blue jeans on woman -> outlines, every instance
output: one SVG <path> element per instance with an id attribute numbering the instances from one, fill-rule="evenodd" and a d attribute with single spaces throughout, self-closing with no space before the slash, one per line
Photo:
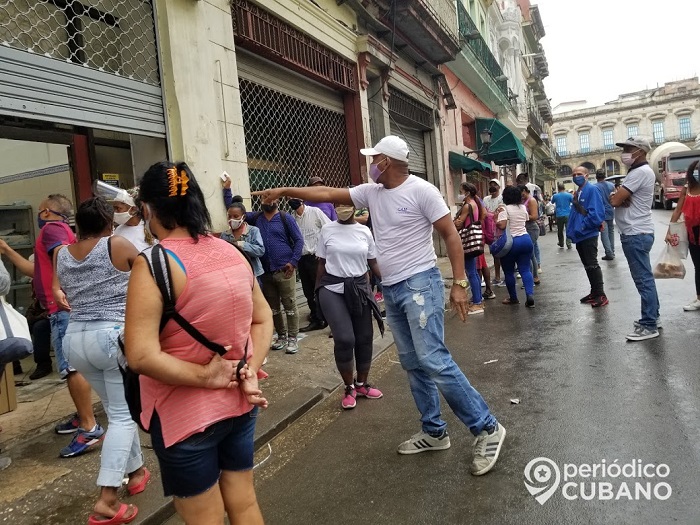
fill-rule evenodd
<path id="1" fill-rule="evenodd" d="M 477 271 L 477 264 L 478 256 L 474 257 L 467 257 L 465 254 L 465 271 L 470 285 L 472 296 L 472 300 L 473 304 L 478 305 L 482 304 L 481 280 Z"/>
<path id="2" fill-rule="evenodd" d="M 620 234 L 622 248 L 628 263 L 629 268 L 636 287 L 641 297 L 641 314 L 640 325 L 652 331 L 656 331 L 660 308 L 657 291 L 650 260 L 650 252 L 654 242 L 654 235 L 650 234 L 628 235 Z"/>
<path id="3" fill-rule="evenodd" d="M 443 279 L 437 267 L 418 273 L 399 283 L 384 287 L 383 291 L 388 321 L 396 343 L 401 364 L 408 374 L 409 385 L 416 404 L 421 414 L 422 430 L 432 435 L 440 435 L 447 425 L 441 417 L 439 392 L 443 395 L 455 415 L 468 427 L 472 434 L 477 435 L 484 429 L 495 426 L 496 420 L 479 392 L 473 387 L 454 361 L 444 342 L 444 318 L 445 296 Z"/>
<path id="4" fill-rule="evenodd" d="M 501 258 L 501 263 L 505 276 L 505 280 L 509 295 L 512 300 L 517 300 L 515 269 L 516 263 L 524 285 L 527 296 L 534 296 L 534 280 L 531 268 L 531 263 L 533 255 L 533 243 L 529 235 L 522 235 L 513 238 L 513 244 L 511 249 L 507 255 Z"/>
<path id="5" fill-rule="evenodd" d="M 105 487 L 121 487 L 124 475 L 134 472 L 143 465 L 143 456 L 141 451 L 139 435 L 136 423 L 132 420 L 125 396 L 122 376 L 117 363 L 118 344 L 117 339 L 123 327 L 123 323 L 109 321 L 71 322 L 68 325 L 63 342 L 63 349 L 65 357 L 71 366 L 81 373 L 100 397 L 109 422 L 101 454 L 101 465 L 96 485 Z"/>

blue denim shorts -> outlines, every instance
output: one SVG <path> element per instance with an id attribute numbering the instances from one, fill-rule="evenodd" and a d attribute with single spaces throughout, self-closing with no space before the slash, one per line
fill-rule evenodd
<path id="1" fill-rule="evenodd" d="M 196 496 L 205 492 L 218 483 L 221 471 L 247 471 L 253 468 L 255 422 L 258 411 L 256 407 L 248 413 L 218 422 L 178 443 L 166 448 L 163 442 L 161 424 L 158 414 L 154 412 L 150 427 L 153 448 L 158 458 L 165 496 L 184 498 Z"/>

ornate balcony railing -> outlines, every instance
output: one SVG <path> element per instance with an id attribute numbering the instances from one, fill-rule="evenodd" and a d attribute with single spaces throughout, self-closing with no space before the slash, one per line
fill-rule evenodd
<path id="1" fill-rule="evenodd" d="M 468 47 L 478 60 L 485 68 L 505 97 L 509 96 L 507 79 L 494 55 L 491 52 L 486 42 L 480 34 L 477 27 L 471 18 L 461 1 L 457 1 L 457 10 L 460 36 L 463 42 L 463 47 Z"/>
<path id="2" fill-rule="evenodd" d="M 544 127 L 540 119 L 536 113 L 531 109 L 528 112 L 528 123 L 535 133 L 541 138 L 545 134 Z"/>

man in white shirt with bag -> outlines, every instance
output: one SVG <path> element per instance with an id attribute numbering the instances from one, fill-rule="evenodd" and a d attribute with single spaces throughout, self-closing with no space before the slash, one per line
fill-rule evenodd
<path id="1" fill-rule="evenodd" d="M 327 202 L 371 209 L 378 261 L 382 276 L 387 320 L 392 329 L 402 367 L 406 370 L 412 394 L 421 414 L 422 430 L 398 446 L 398 454 L 410 454 L 448 449 L 450 445 L 446 422 L 440 417 L 440 392 L 452 410 L 476 438 L 471 473 L 478 476 L 490 472 L 497 460 L 507 431 L 491 413 L 480 393 L 472 386 L 454 361 L 444 342 L 444 286 L 442 277 L 437 267 L 432 235 L 435 228 L 446 244 L 454 278 L 450 296 L 451 303 L 464 322 L 468 305 L 462 243 L 450 215 L 450 211 L 437 188 L 424 180 L 409 174 L 408 166 L 409 148 L 405 141 L 395 136 L 386 136 L 374 148 L 362 149 L 361 154 L 372 157 L 369 174 L 375 184 L 367 183 L 348 189 L 322 187 L 302 188 L 280 188 L 254 193 L 261 196 L 264 202 L 271 202 L 283 196 L 318 202 Z"/>

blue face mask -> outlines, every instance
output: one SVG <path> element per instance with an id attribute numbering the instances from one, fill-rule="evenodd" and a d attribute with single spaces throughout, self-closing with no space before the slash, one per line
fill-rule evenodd
<path id="1" fill-rule="evenodd" d="M 42 229 L 47 223 L 56 221 L 46 220 L 41 218 L 42 213 L 45 211 L 49 211 L 54 214 L 62 217 L 62 222 L 68 222 L 68 216 L 53 210 L 48 209 L 40 211 L 37 215 L 37 221 L 39 229 Z"/>
<path id="2" fill-rule="evenodd" d="M 580 175 L 572 177 L 573 183 L 579 187 L 583 186 L 585 184 L 586 180 L 586 178 L 584 176 Z"/>

